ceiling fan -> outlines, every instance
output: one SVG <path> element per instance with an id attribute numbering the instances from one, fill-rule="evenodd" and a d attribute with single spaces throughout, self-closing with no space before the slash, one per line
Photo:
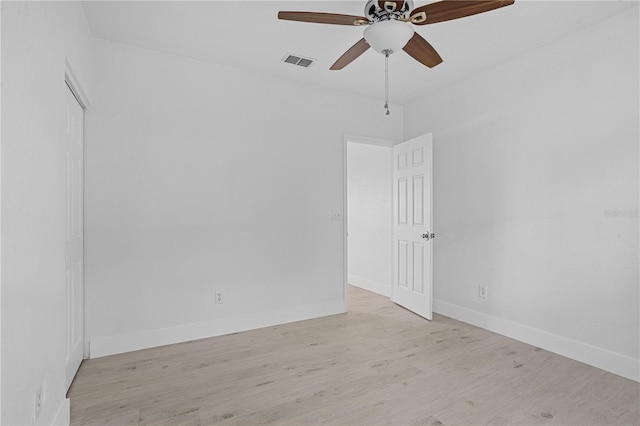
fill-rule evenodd
<path id="1" fill-rule="evenodd" d="M 366 16 L 359 16 L 329 13 L 282 11 L 278 12 L 278 18 L 283 20 L 353 26 L 366 26 L 362 39 L 346 51 L 329 69 L 334 70 L 341 70 L 370 48 L 385 55 L 387 61 L 390 54 L 402 50 L 419 62 L 430 68 L 442 63 L 442 59 L 438 53 L 424 38 L 414 31 L 411 24 L 418 26 L 457 19 L 489 11 L 513 4 L 515 0 L 489 0 L 483 1 L 443 0 L 413 9 L 413 0 L 367 0 L 364 11 Z M 388 78 L 386 78 L 385 105 L 388 115 Z"/>

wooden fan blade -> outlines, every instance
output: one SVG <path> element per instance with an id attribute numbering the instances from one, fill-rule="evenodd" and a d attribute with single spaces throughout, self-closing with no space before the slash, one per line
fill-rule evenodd
<path id="1" fill-rule="evenodd" d="M 349 15 L 327 13 L 307 12 L 302 12 L 280 11 L 278 14 L 278 19 L 304 22 L 343 25 L 365 25 L 369 23 L 369 20 L 365 17 Z"/>
<path id="2" fill-rule="evenodd" d="M 411 12 L 410 17 L 411 22 L 417 25 L 423 25 L 446 21 L 465 17 L 493 10 L 513 4 L 516 0 L 500 0 L 478 1 L 444 0 L 416 8 Z"/>
<path id="3" fill-rule="evenodd" d="M 349 49 L 331 66 L 330 70 L 340 70 L 349 64 L 369 49 L 369 45 L 364 38 L 355 44 Z"/>
<path id="4" fill-rule="evenodd" d="M 431 68 L 441 63 L 442 59 L 435 49 L 422 37 L 419 34 L 415 33 L 403 49 L 407 53 L 415 59 L 430 68 Z"/>

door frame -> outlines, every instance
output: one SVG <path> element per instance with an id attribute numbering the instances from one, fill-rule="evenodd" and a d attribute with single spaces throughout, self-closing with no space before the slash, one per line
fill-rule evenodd
<path id="1" fill-rule="evenodd" d="M 348 202 L 348 184 L 347 179 L 348 175 L 347 160 L 347 149 L 348 143 L 357 143 L 380 146 L 391 148 L 400 142 L 387 139 L 376 138 L 372 137 L 347 133 L 343 133 L 343 209 L 344 213 L 343 222 L 343 298 L 345 305 L 345 313 L 348 309 L 348 293 L 347 289 L 348 281 L 348 240 L 347 236 Z M 393 244 L 393 226 L 389 236 L 389 244 L 391 248 Z M 393 185 L 393 173 L 388 178 Z M 393 217 L 393 202 L 391 202 L 391 217 Z M 393 166 L 393 155 L 391 155 L 389 161 Z M 393 252 L 390 259 L 391 265 L 393 265 Z M 390 284 L 392 290 L 392 283 Z"/>
<path id="2" fill-rule="evenodd" d="M 90 104 L 87 94 L 76 75 L 68 58 L 65 58 L 65 66 L 64 81 L 78 102 L 83 111 L 82 123 L 83 133 L 83 162 L 82 166 L 83 194 L 82 219 L 83 225 L 83 254 L 84 252 L 84 174 L 85 170 L 84 163 L 84 146 L 86 130 L 85 125 L 85 113 Z M 83 255 L 82 269 L 82 273 L 83 293 L 82 291 L 83 301 L 82 303 L 83 307 L 83 316 L 82 320 L 83 326 L 82 333 L 83 331 L 83 359 L 89 359 L 89 349 L 88 342 L 85 337 L 86 309 L 85 296 L 84 257 Z"/>
<path id="3" fill-rule="evenodd" d="M 65 58 L 65 70 L 64 79 L 67 84 L 78 101 L 83 110 L 87 111 L 86 110 L 90 105 L 89 99 L 86 93 L 83 89 L 81 84 L 73 70 L 68 58 Z"/>

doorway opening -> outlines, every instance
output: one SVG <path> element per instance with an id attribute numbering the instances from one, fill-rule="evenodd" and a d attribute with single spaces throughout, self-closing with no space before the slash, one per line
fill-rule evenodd
<path id="1" fill-rule="evenodd" d="M 346 177 L 346 197 L 347 257 L 347 283 L 391 298 L 392 266 L 393 209 L 392 202 L 393 197 L 392 186 L 392 149 L 394 142 L 390 141 L 354 136 L 345 136 Z"/>
<path id="2" fill-rule="evenodd" d="M 432 241 L 435 235 L 432 231 L 432 134 L 426 134 L 398 144 L 361 137 L 345 136 L 345 198 L 346 212 L 345 253 L 345 302 L 347 283 L 388 297 L 394 302 L 429 320 L 432 318 L 433 248 Z"/>

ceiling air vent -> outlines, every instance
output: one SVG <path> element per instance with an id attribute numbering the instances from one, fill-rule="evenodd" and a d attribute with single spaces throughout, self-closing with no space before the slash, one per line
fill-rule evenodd
<path id="1" fill-rule="evenodd" d="M 294 55 L 288 54 L 283 58 L 283 62 L 304 67 L 308 67 L 313 64 L 314 60 L 314 59 L 303 57 L 299 55 Z"/>

